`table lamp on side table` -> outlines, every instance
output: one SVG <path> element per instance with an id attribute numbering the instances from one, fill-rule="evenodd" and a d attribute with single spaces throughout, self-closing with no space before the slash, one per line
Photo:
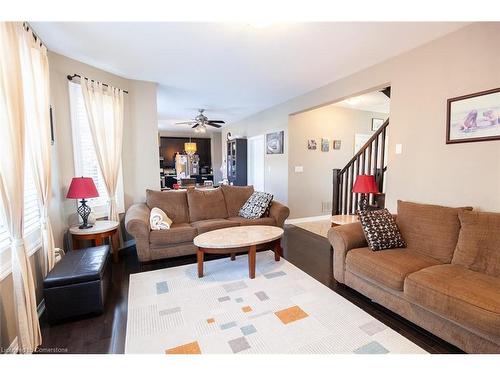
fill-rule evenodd
<path id="1" fill-rule="evenodd" d="M 374 175 L 358 175 L 352 189 L 352 193 L 360 193 L 361 195 L 359 202 L 359 210 L 362 211 L 366 210 L 368 204 L 368 200 L 367 195 L 371 193 L 378 194 L 379 192 L 375 179 Z"/>
<path id="2" fill-rule="evenodd" d="M 83 224 L 78 227 L 81 229 L 85 229 L 92 228 L 94 225 L 88 225 L 88 218 L 91 212 L 91 209 L 88 205 L 87 207 L 85 198 L 94 198 L 99 196 L 97 189 L 92 178 L 88 177 L 76 177 L 72 179 L 66 198 L 75 199 L 81 199 L 81 204 L 77 210 L 78 214 L 82 217 Z"/>

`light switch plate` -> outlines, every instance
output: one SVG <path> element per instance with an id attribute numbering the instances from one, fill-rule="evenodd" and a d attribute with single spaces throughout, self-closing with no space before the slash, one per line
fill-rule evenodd
<path id="1" fill-rule="evenodd" d="M 402 154 L 402 144 L 396 144 L 395 149 L 395 153 L 398 154 Z"/>
<path id="2" fill-rule="evenodd" d="M 302 173 L 303 171 L 303 166 L 295 166 L 295 173 Z"/>

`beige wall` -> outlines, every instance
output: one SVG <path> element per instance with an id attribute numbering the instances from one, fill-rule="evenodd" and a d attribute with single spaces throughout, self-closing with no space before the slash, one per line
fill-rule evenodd
<path id="1" fill-rule="evenodd" d="M 317 109 L 290 116 L 288 133 L 289 147 L 288 190 L 288 202 L 290 210 L 290 219 L 316 216 L 330 214 L 329 210 L 322 212 L 323 202 L 331 204 L 332 198 L 331 184 L 332 180 L 332 168 L 343 168 L 354 155 L 354 142 L 356 133 L 371 134 L 371 118 L 387 118 L 388 114 L 379 113 L 345 108 L 333 105 L 329 105 Z M 321 152 L 321 138 L 326 138 L 330 140 L 330 152 Z M 315 139 L 317 143 L 317 150 L 307 150 L 307 143 L 308 139 Z M 332 140 L 341 140 L 341 150 L 334 150 L 332 146 Z M 295 172 L 295 166 L 303 166 L 303 172 Z"/>
<path id="2" fill-rule="evenodd" d="M 394 58 L 268 109 L 230 126 L 226 131 L 237 132 L 250 136 L 257 131 L 261 134 L 277 128 L 288 129 L 288 115 L 386 86 L 390 84 L 392 88 L 387 182 L 387 207 L 395 211 L 397 199 L 452 205 L 473 205 L 476 209 L 500 211 L 500 141 L 445 145 L 446 99 L 500 86 L 500 51 L 496 46 L 500 45 L 500 23 L 476 23 Z M 288 162 L 288 148 L 284 148 L 286 153 L 274 163 L 275 174 L 266 174 L 266 190 L 277 190 L 280 196 L 287 198 Z M 396 144 L 403 144 L 403 153 L 397 156 L 394 151 Z M 324 173 L 332 173 L 326 167 Z"/>

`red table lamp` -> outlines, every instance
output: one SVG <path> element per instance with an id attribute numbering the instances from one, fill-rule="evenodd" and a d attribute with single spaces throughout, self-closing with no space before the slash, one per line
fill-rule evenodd
<path id="1" fill-rule="evenodd" d="M 368 205 L 367 194 L 373 193 L 375 194 L 379 193 L 379 191 L 375 179 L 374 175 L 358 175 L 352 189 L 352 193 L 360 193 L 361 197 L 359 203 L 359 211 L 365 211 Z"/>
<path id="2" fill-rule="evenodd" d="M 66 198 L 75 199 L 81 199 L 81 204 L 77 210 L 78 214 L 82 217 L 83 224 L 78 227 L 81 229 L 85 229 L 90 228 L 93 226 L 88 224 L 88 218 L 91 212 L 91 209 L 88 205 L 87 207 L 85 198 L 93 198 L 99 196 L 97 189 L 92 178 L 88 177 L 76 177 L 72 179 Z"/>

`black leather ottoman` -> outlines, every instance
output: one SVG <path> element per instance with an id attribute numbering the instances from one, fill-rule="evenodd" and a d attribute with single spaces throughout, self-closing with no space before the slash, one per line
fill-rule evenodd
<path id="1" fill-rule="evenodd" d="M 48 314 L 48 320 L 50 324 L 68 318 L 93 313 L 102 313 L 111 280 L 111 270 L 109 245 L 69 251 L 54 267 L 44 280 L 44 291 L 45 307 Z"/>

